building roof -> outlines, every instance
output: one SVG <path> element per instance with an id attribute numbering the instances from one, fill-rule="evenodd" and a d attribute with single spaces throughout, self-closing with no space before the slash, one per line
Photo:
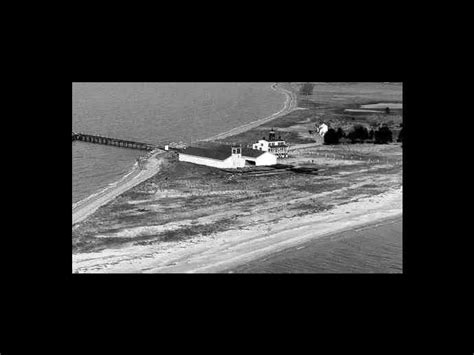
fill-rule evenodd
<path id="1" fill-rule="evenodd" d="M 263 151 L 247 148 L 242 148 L 242 156 L 252 157 L 253 158 L 257 158 L 267 152 Z"/>
<path id="2" fill-rule="evenodd" d="M 225 160 L 231 156 L 232 154 L 231 146 L 225 145 L 217 145 L 212 147 L 207 148 L 195 147 L 189 147 L 185 149 L 179 149 L 178 152 L 184 154 L 195 156 L 219 160 Z M 242 157 L 248 156 L 247 157 L 257 158 L 262 155 L 266 153 L 265 151 L 256 150 L 248 148 L 242 147 Z"/>
<path id="3" fill-rule="evenodd" d="M 219 160 L 225 160 L 232 155 L 231 147 L 223 145 L 221 146 L 216 146 L 211 148 L 189 147 L 185 149 L 180 149 L 178 153 L 185 154 L 195 156 Z"/>

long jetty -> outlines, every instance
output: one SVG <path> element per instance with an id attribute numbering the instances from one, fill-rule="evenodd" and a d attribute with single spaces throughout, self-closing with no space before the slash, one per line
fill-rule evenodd
<path id="1" fill-rule="evenodd" d="M 72 141 L 79 141 L 92 143 L 97 144 L 108 145 L 132 149 L 144 150 L 151 151 L 155 149 L 164 149 L 164 147 L 160 147 L 152 144 L 144 143 L 113 138 L 96 135 L 92 135 L 88 134 L 72 132 Z"/>

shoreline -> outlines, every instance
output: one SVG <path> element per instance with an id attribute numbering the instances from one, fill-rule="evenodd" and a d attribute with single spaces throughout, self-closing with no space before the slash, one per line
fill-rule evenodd
<path id="1" fill-rule="evenodd" d="M 403 261 L 397 264 L 397 260 L 402 259 L 402 255 L 391 249 L 383 256 L 370 254 L 373 240 L 380 240 L 387 241 L 386 233 L 389 233 L 390 244 L 397 243 L 397 240 L 401 240 L 400 248 L 402 244 L 402 232 L 403 214 L 392 217 L 383 218 L 357 227 L 352 227 L 346 230 L 331 233 L 276 252 L 270 253 L 258 258 L 222 271 L 226 273 L 343 273 L 371 273 L 376 272 L 403 273 Z M 341 264 L 339 257 L 353 258 L 351 251 L 359 258 L 364 257 L 365 265 Z M 287 263 L 288 258 L 297 261 L 290 267 Z M 358 249 L 354 251 L 354 244 L 358 245 Z M 364 247 L 364 238 L 366 242 Z"/>
<path id="2" fill-rule="evenodd" d="M 342 232 L 366 227 L 402 216 L 402 189 L 393 189 L 379 195 L 365 198 L 340 206 L 335 209 L 315 215 L 291 218 L 269 225 L 257 225 L 247 229 L 223 231 L 211 236 L 194 238 L 190 240 L 164 243 L 148 246 L 132 246 L 119 249 L 107 249 L 97 252 L 73 254 L 73 272 L 100 273 L 211 273 L 227 271 L 249 262 L 304 244 L 312 240 L 330 237 Z"/>
<path id="3" fill-rule="evenodd" d="M 363 197 L 352 199 L 326 211 L 318 212 L 301 216 L 293 216 L 285 217 L 280 220 L 273 219 L 257 219 L 259 223 L 247 224 L 242 227 L 213 232 L 212 234 L 197 234 L 189 239 L 168 241 L 148 244 L 132 243 L 116 248 L 112 248 L 73 254 L 73 273 L 205 273 L 230 272 L 248 263 L 296 248 L 300 248 L 306 243 L 336 237 L 341 233 L 365 229 L 391 219 L 403 218 L 402 199 L 402 184 L 395 188 L 391 186 L 375 195 L 361 194 Z M 286 98 L 282 109 L 267 117 L 232 129 L 200 141 L 207 141 L 221 139 L 247 131 L 298 109 L 296 95 L 290 91 L 280 88 L 275 82 L 271 89 L 285 93 Z M 374 178 L 374 180 L 353 183 L 348 187 L 342 187 L 340 191 L 356 188 L 360 185 L 370 186 L 386 179 Z M 95 210 L 139 183 L 139 181 L 100 205 Z M 305 202 L 309 197 L 303 196 L 292 201 Z M 325 196 L 339 190 L 331 190 L 318 195 Z M 341 176 L 353 172 L 349 168 L 349 172 L 340 172 Z M 191 210 L 189 218 L 195 218 Z M 353 173 L 362 173 L 365 168 Z M 130 176 L 128 180 L 133 180 L 136 176 Z M 387 168 L 378 164 L 379 169 Z M 142 228 L 136 225 L 131 228 Z M 126 227 L 125 232 L 130 232 Z"/>
<path id="4" fill-rule="evenodd" d="M 74 204 L 72 210 L 72 224 L 73 226 L 81 222 L 97 210 L 97 209 L 111 201 L 123 193 L 129 190 L 159 172 L 162 161 L 158 156 L 166 152 L 160 150 L 152 153 L 144 163 L 144 167 L 142 170 L 138 165 L 134 166 L 133 170 L 116 182 L 108 186 L 104 189 Z"/>
<path id="5" fill-rule="evenodd" d="M 99 208 L 125 192 L 159 172 L 159 166 L 161 162 L 157 166 L 149 167 L 158 154 L 166 153 L 163 151 L 149 153 L 150 157 L 146 158 L 145 162 L 147 173 L 142 174 L 143 170 L 140 170 L 138 163 L 134 165 L 131 170 L 118 180 L 110 184 L 101 190 L 92 194 L 77 202 L 72 204 L 73 217 L 72 220 L 72 225 L 80 223 Z M 294 110 L 296 106 L 296 95 L 290 91 L 281 88 L 277 83 L 272 83 L 271 89 L 286 96 L 284 103 L 283 108 L 269 116 L 262 119 L 251 122 L 216 135 L 212 137 L 200 140 L 197 142 L 204 142 L 224 138 L 244 132 L 265 123 L 287 114 Z"/>
<path id="6" fill-rule="evenodd" d="M 292 92 L 279 87 L 277 83 L 271 85 L 272 90 L 282 93 L 286 96 L 283 108 L 279 111 L 269 116 L 243 125 L 232 129 L 228 131 L 221 133 L 211 137 L 200 140 L 198 141 L 204 142 L 226 138 L 230 136 L 236 135 L 259 126 L 263 124 L 287 114 L 291 112 L 296 109 L 297 105 L 297 100 L 296 95 Z"/>

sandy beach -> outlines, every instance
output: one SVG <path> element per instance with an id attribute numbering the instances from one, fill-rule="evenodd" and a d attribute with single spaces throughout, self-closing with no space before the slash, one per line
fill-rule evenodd
<path id="1" fill-rule="evenodd" d="M 292 156 L 284 163 L 308 167 L 317 167 L 320 171 L 315 175 L 282 174 L 257 177 L 226 173 L 219 170 L 187 163 L 177 162 L 177 158 L 163 152 L 156 152 L 148 158 L 143 170 L 135 170 L 114 185 L 73 206 L 73 273 L 204 273 L 227 272 L 251 261 L 286 250 L 304 243 L 402 216 L 402 151 L 399 144 L 383 145 L 359 144 L 351 145 L 325 146 L 308 135 L 308 131 L 321 114 L 332 115 L 340 106 L 339 100 L 318 96 L 314 99 L 330 104 L 326 106 L 307 106 L 309 101 L 302 100 L 302 110 L 298 108 L 297 95 L 274 84 L 271 88 L 286 95 L 284 107 L 275 114 L 209 138 L 204 141 L 220 140 L 229 137 L 248 144 L 261 135 L 262 125 L 281 127 L 282 134 L 290 134 Z M 372 103 L 374 98 L 371 90 L 364 99 Z"/>
<path id="2" fill-rule="evenodd" d="M 160 169 L 162 161 L 160 156 L 165 152 L 162 151 L 158 151 L 152 153 L 148 159 L 144 163 L 142 168 L 137 167 L 129 174 L 114 184 L 99 192 L 73 205 L 72 214 L 72 222 L 73 226 L 82 221 L 92 214 L 100 207 L 108 203 L 121 194 L 125 192 L 156 174 Z"/>
<path id="3" fill-rule="evenodd" d="M 272 253 L 233 268 L 222 271 L 229 273 L 385 273 L 398 274 L 403 273 L 403 216 L 394 216 L 396 217 L 378 220 L 362 226 L 316 238 L 276 253 Z"/>
<path id="4" fill-rule="evenodd" d="M 293 92 L 286 90 L 282 88 L 276 84 L 272 84 L 272 89 L 285 95 L 286 96 L 283 108 L 279 111 L 265 118 L 243 125 L 230 130 L 200 141 L 209 141 L 225 139 L 225 138 L 239 134 L 254 128 L 271 121 L 277 118 L 285 115 L 291 112 L 296 109 L 297 105 L 297 100 L 296 96 Z"/>
<path id="5" fill-rule="evenodd" d="M 134 273 L 138 272 L 151 273 L 213 273 L 232 268 L 248 261 L 295 246 L 313 239 L 374 223 L 374 221 L 400 216 L 402 212 L 402 190 L 391 190 L 383 194 L 340 206 L 333 210 L 314 215 L 288 219 L 271 225 L 257 226 L 244 230 L 235 230 L 218 233 L 212 236 L 195 238 L 185 241 L 164 243 L 148 246 L 136 246 L 118 249 L 109 249 L 95 253 L 82 253 L 73 255 L 73 272 L 101 273 L 105 272 L 118 273 Z"/>

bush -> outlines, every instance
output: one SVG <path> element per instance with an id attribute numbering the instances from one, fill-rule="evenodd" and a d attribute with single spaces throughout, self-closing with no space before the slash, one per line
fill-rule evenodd
<path id="1" fill-rule="evenodd" d="M 337 131 L 337 134 L 339 139 L 347 137 L 346 136 L 346 134 L 345 133 L 341 127 L 339 127 Z"/>
<path id="2" fill-rule="evenodd" d="M 374 133 L 375 133 L 373 129 L 372 128 L 369 132 L 369 139 L 372 140 L 374 139 Z"/>
<path id="3" fill-rule="evenodd" d="M 398 137 L 397 142 L 402 142 L 403 144 L 403 128 L 402 128 L 399 133 Z"/>
<path id="4" fill-rule="evenodd" d="M 346 136 L 352 141 L 350 142 L 355 143 L 359 141 L 363 141 L 367 139 L 369 139 L 369 133 L 366 127 L 365 127 L 361 125 L 357 125 L 353 127 L 353 130 Z"/>
<path id="5" fill-rule="evenodd" d="M 392 133 L 390 129 L 386 126 L 381 126 L 375 133 L 375 144 L 386 144 L 390 142 L 392 142 Z"/>
<path id="6" fill-rule="evenodd" d="M 327 145 L 332 145 L 339 144 L 339 137 L 337 133 L 334 129 L 330 128 L 324 136 L 324 144 Z"/>

